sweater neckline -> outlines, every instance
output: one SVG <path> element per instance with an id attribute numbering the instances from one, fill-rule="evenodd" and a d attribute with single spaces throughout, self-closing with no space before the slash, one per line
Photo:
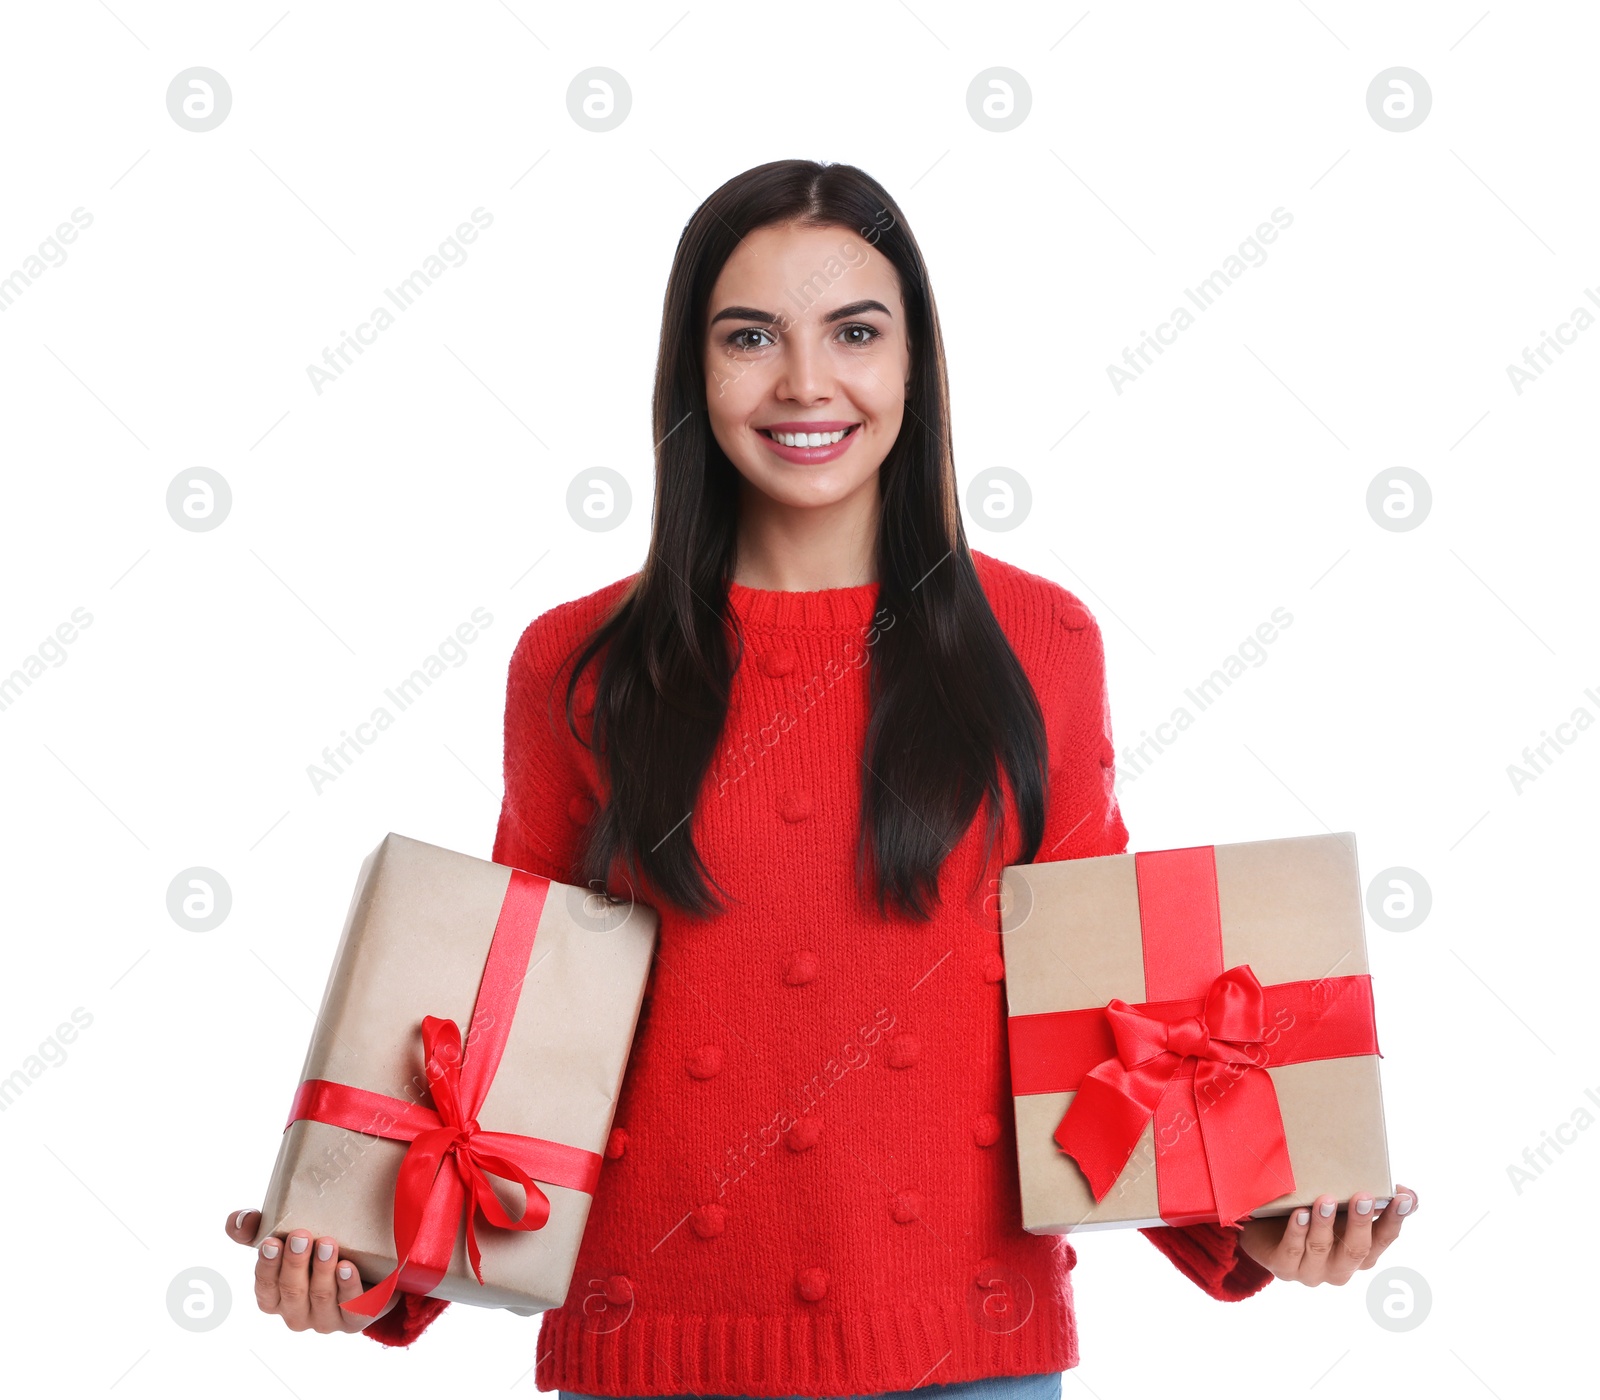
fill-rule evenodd
<path id="1" fill-rule="evenodd" d="M 875 614 L 879 585 L 877 581 L 862 584 L 813 590 L 781 590 L 754 588 L 729 579 L 727 587 L 730 605 L 744 626 L 805 630 L 836 630 L 869 623 Z"/>

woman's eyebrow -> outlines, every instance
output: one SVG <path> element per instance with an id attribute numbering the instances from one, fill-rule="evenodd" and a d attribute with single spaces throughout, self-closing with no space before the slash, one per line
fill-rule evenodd
<path id="1" fill-rule="evenodd" d="M 864 299 L 849 304 L 826 314 L 823 318 L 826 324 L 868 311 L 878 311 L 892 318 L 892 313 L 881 302 L 870 299 Z"/>
<path id="2" fill-rule="evenodd" d="M 745 320 L 770 324 L 778 318 L 773 314 L 747 307 L 734 306 L 726 308 L 711 318 L 710 326 L 724 320 Z"/>
<path id="3" fill-rule="evenodd" d="M 724 320 L 737 320 L 771 324 L 780 318 L 775 314 L 749 307 L 733 306 L 721 310 L 712 317 L 708 325 L 714 325 Z M 823 319 L 826 324 L 868 311 L 878 311 L 892 318 L 892 314 L 885 305 L 876 300 L 866 299 L 851 303 L 826 314 Z"/>

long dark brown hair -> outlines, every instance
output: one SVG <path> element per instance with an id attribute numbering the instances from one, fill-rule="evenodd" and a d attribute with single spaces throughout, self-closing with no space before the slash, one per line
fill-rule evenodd
<path id="1" fill-rule="evenodd" d="M 574 736 L 592 747 L 606 793 L 586 832 L 581 878 L 617 889 L 617 872 L 698 916 L 721 912 L 726 894 L 694 845 L 691 819 L 725 727 L 732 680 L 745 648 L 726 590 L 735 552 L 740 477 L 709 427 L 703 347 L 710 294 L 723 266 L 746 234 L 770 225 L 842 226 L 873 245 L 898 271 L 913 362 L 902 427 L 879 472 L 878 613 L 869 655 L 869 722 L 863 748 L 857 879 L 872 882 L 877 906 L 927 920 L 937 902 L 939 866 L 987 801 L 985 870 L 1004 822 L 1002 768 L 1018 815 L 1020 844 L 1010 863 L 1031 861 L 1042 839 L 1048 776 L 1045 732 L 1038 701 L 983 592 L 963 530 L 951 449 L 946 364 L 927 268 L 902 212 L 880 184 L 855 166 L 783 159 L 753 168 L 722 184 L 696 211 L 681 235 L 667 285 L 654 391 L 655 498 L 648 558 L 612 611 L 569 659 L 565 722 Z M 580 676 L 595 663 L 591 733 L 579 733 L 575 701 Z"/>

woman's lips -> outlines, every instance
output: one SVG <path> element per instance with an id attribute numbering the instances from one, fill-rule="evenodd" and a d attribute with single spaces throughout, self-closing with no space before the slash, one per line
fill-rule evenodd
<path id="1" fill-rule="evenodd" d="M 827 434 L 843 430 L 845 435 L 837 442 L 805 447 L 784 445 L 769 435 L 770 429 L 756 429 L 758 434 L 772 452 L 791 463 L 809 465 L 829 462 L 841 456 L 848 450 L 861 424 L 818 423 L 814 424 L 777 425 L 787 435 L 797 434 L 802 430 Z"/>

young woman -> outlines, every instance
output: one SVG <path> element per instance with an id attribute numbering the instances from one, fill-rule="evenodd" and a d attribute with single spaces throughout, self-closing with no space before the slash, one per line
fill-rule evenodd
<path id="1" fill-rule="evenodd" d="M 858 1395 L 930 1387 L 1051 1398 L 1077 1357 L 1068 1240 L 1022 1232 L 1008 1079 L 996 880 L 1003 864 L 1123 853 L 1129 839 L 1115 800 L 1102 638 L 1089 610 L 1061 586 L 968 548 L 959 509 L 940 330 L 926 268 L 902 214 L 880 185 L 856 168 L 788 159 L 748 170 L 711 195 L 683 232 L 667 290 L 655 390 L 656 490 L 650 549 L 641 571 L 543 614 L 526 629 L 510 663 L 504 797 L 493 859 L 570 883 L 600 882 L 659 910 L 658 951 L 568 1301 L 541 1318 L 536 1383 L 573 1395 Z M 1146 1229 L 1143 1234 L 1212 1297 L 1240 1300 L 1276 1277 L 1341 1284 L 1393 1241 L 1416 1196 L 1403 1188 L 1386 1210 L 1365 1196 L 1243 1226 Z M 338 1309 L 365 1287 L 332 1240 L 301 1230 L 262 1243 L 257 1299 L 294 1329 L 362 1331 L 391 1346 L 409 1344 L 446 1304 L 405 1294 L 376 1322 Z M 244 1211 L 228 1227 L 248 1242 L 257 1212 Z"/>

